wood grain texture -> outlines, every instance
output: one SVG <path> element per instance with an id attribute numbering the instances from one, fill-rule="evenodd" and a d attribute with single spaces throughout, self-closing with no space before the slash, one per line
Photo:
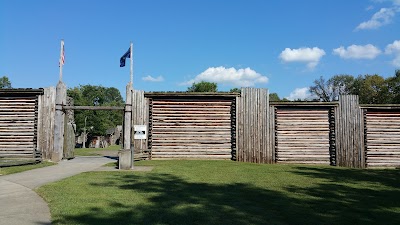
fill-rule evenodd
<path id="1" fill-rule="evenodd" d="M 301 106 L 283 107 L 276 106 L 275 132 L 276 138 L 275 137 L 276 159 L 277 163 L 289 163 L 312 164 L 331 164 L 330 157 L 330 137 L 329 108 L 322 105 L 316 105 L 313 107 Z"/>
<path id="2" fill-rule="evenodd" d="M 146 105 L 150 112 L 149 118 L 145 117 L 145 111 L 142 112 L 143 116 L 142 122 L 149 121 L 149 131 L 148 146 L 151 148 L 152 158 L 198 158 L 221 159 L 228 159 L 232 158 L 232 151 L 235 146 L 235 129 L 233 129 L 236 123 L 233 119 L 236 114 L 233 106 L 236 98 L 235 96 L 224 97 L 216 96 L 199 97 L 193 96 L 189 97 L 180 95 L 170 97 L 164 96 L 159 98 L 155 96 L 149 100 L 148 104 L 143 101 L 142 105 Z"/>
<path id="3" fill-rule="evenodd" d="M 148 112 L 149 112 L 147 99 L 145 99 L 144 95 L 144 91 L 136 90 L 134 90 L 132 94 L 132 107 L 132 120 L 132 127 L 135 125 L 147 125 L 148 127 Z M 142 152 L 147 151 L 148 147 L 148 139 L 140 140 L 134 140 L 134 132 L 132 132 L 132 142 L 136 153 L 137 152 Z M 146 132 L 148 133 L 148 129 Z"/>
<path id="4" fill-rule="evenodd" d="M 367 167 L 396 166 L 400 166 L 400 108 L 394 109 L 383 109 L 380 107 L 375 108 L 370 108 L 366 109 L 365 129 L 366 141 L 366 159 Z"/>
<path id="5" fill-rule="evenodd" d="M 237 132 L 237 160 L 243 162 L 266 163 L 273 163 L 273 152 L 270 148 L 270 138 L 269 133 L 270 129 L 269 124 L 269 98 L 267 89 L 247 88 L 241 88 L 241 95 L 237 101 L 237 117 L 238 123 Z"/>
<path id="6" fill-rule="evenodd" d="M 38 108 L 37 107 L 37 99 L 36 95 L 31 97 L 0 97 L 0 158 L 5 157 L 32 158 L 36 156 L 35 152 L 36 148 L 36 141 L 37 125 L 36 116 Z"/>
<path id="7" fill-rule="evenodd" d="M 51 160 L 52 154 L 54 147 L 54 134 L 55 106 L 55 101 L 56 91 L 55 87 L 44 88 L 44 94 L 38 97 L 38 115 L 37 138 L 37 149 L 41 152 L 42 158 L 46 160 Z"/>
<path id="8" fill-rule="evenodd" d="M 354 95 L 340 95 L 339 98 L 339 106 L 336 111 L 336 151 L 337 165 L 345 167 L 364 168 L 365 166 L 364 143 L 364 126 L 362 109 L 360 109 L 359 104 L 358 96 Z"/>

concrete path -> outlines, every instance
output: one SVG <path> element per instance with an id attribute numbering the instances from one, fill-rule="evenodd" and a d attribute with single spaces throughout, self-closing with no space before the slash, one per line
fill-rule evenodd
<path id="1" fill-rule="evenodd" d="M 63 179 L 83 172 L 95 170 L 107 163 L 116 161 L 113 159 L 102 157 L 78 157 L 74 159 L 66 161 L 62 161 L 56 165 L 27 171 L 20 173 L 2 176 L 0 176 L 0 225 L 46 225 L 51 224 L 49 209 L 46 202 L 32 190 L 45 184 Z"/>

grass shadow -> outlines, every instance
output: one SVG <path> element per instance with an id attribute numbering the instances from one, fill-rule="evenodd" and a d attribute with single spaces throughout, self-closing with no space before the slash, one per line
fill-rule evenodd
<path id="1" fill-rule="evenodd" d="M 302 176 L 313 179 L 322 179 L 323 181 L 312 187 L 304 188 L 293 186 L 286 187 L 287 191 L 296 193 L 300 196 L 308 196 L 302 199 L 303 204 L 317 206 L 316 212 L 325 214 L 326 218 L 330 218 L 330 224 L 399 224 L 400 218 L 400 170 L 388 169 L 371 170 L 328 167 L 321 168 L 317 167 L 306 167 L 300 166 L 295 168 L 295 173 Z"/>
<path id="2" fill-rule="evenodd" d="M 97 224 L 147 224 L 151 225 L 162 224 L 283 224 L 337 224 L 350 225 L 397 224 L 400 219 L 400 211 L 399 170 L 365 170 L 320 166 L 278 165 L 261 165 L 229 162 L 163 161 L 156 162 L 148 161 L 140 165 L 156 166 L 152 172 L 145 173 L 137 172 L 92 172 L 79 175 L 48 186 L 41 191 L 48 194 L 53 217 L 53 224 Z"/>
<path id="3" fill-rule="evenodd" d="M 109 188 L 113 190 L 126 191 L 134 195 L 142 196 L 147 201 L 142 201 L 134 196 L 130 201 L 139 201 L 134 204 L 110 199 L 106 200 L 105 207 L 94 206 L 78 215 L 66 215 L 53 221 L 57 224 L 134 224 L 174 224 L 178 225 L 189 224 L 345 224 L 353 225 L 358 224 L 371 225 L 383 222 L 385 224 L 396 224 L 399 220 L 399 205 L 398 172 L 368 171 L 356 170 L 348 172 L 335 168 L 320 168 L 298 167 L 292 171 L 306 178 L 317 179 L 323 179 L 320 184 L 307 187 L 302 187 L 294 185 L 283 187 L 284 191 L 267 188 L 261 188 L 249 183 L 222 183 L 212 184 L 204 182 L 190 182 L 180 177 L 167 173 L 149 173 L 144 176 L 139 174 L 126 174 L 122 175 L 112 174 L 108 175 L 106 179 L 96 182 L 92 182 L 90 185 L 97 188 Z M 353 182 L 365 182 L 365 186 L 353 185 Z M 387 176 L 382 180 L 378 179 L 384 172 Z M 359 173 L 366 174 L 359 177 Z M 126 193 L 126 198 L 131 198 Z"/>
<path id="4" fill-rule="evenodd" d="M 285 209 L 275 210 L 280 206 L 291 204 L 289 199 L 284 197 L 278 193 L 254 187 L 250 185 L 238 183 L 234 184 L 221 184 L 217 185 L 204 183 L 191 183 L 170 174 L 151 174 L 145 177 L 129 174 L 118 178 L 123 180 L 123 184 L 114 177 L 106 182 L 92 183 L 92 185 L 101 187 L 117 185 L 121 189 L 136 192 L 146 196 L 148 202 L 134 206 L 128 204 L 124 204 L 114 201 L 109 201 L 106 208 L 92 207 L 89 212 L 84 213 L 77 216 L 68 216 L 53 222 L 65 224 L 71 221 L 77 224 L 172 224 L 179 225 L 190 224 L 265 224 L 269 222 L 276 224 L 287 224 L 286 222 L 280 223 L 288 219 L 288 223 L 293 220 L 286 218 L 287 213 L 279 213 Z"/>

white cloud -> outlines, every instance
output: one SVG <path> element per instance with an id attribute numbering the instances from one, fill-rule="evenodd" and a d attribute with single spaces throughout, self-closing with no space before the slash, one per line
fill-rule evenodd
<path id="1" fill-rule="evenodd" d="M 357 26 L 355 30 L 375 29 L 388 24 L 391 23 L 393 18 L 399 10 L 400 9 L 396 6 L 395 7 L 387 8 L 382 8 L 372 16 L 370 20 L 361 23 Z M 394 6 L 395 5 L 399 5 L 398 4 L 399 1 L 393 1 Z"/>
<path id="2" fill-rule="evenodd" d="M 388 44 L 385 50 L 385 53 L 390 54 L 396 53 L 400 53 L 400 40 L 397 40 L 392 43 L 393 44 Z"/>
<path id="3" fill-rule="evenodd" d="M 241 69 L 230 68 L 226 68 L 221 66 L 222 67 L 211 67 L 195 77 L 195 78 L 189 81 L 182 83 L 184 85 L 190 85 L 195 82 L 199 82 L 204 81 L 213 82 L 223 84 L 229 84 L 240 87 L 248 87 L 253 86 L 258 83 L 268 83 L 268 77 L 264 76 L 249 68 Z"/>
<path id="4" fill-rule="evenodd" d="M 309 92 L 309 88 L 307 87 L 303 87 L 305 88 L 297 88 L 288 95 L 290 96 L 286 97 L 286 98 L 293 101 L 294 100 L 300 99 L 303 100 L 311 100 L 314 96 Z"/>
<path id="5" fill-rule="evenodd" d="M 313 47 L 315 48 L 303 48 L 295 49 L 285 48 L 285 50 L 283 50 L 279 56 L 280 59 L 284 62 L 300 62 L 307 63 L 307 68 L 311 69 L 315 68 L 318 64 L 321 58 L 326 54 L 324 50 L 317 47 Z"/>
<path id="6" fill-rule="evenodd" d="M 363 46 L 361 45 L 352 45 L 345 48 L 342 46 L 333 50 L 333 55 L 338 55 L 342 58 L 347 59 L 372 59 L 376 58 L 380 53 L 381 55 L 381 50 L 371 44 L 368 44 Z"/>
<path id="7" fill-rule="evenodd" d="M 385 53 L 388 54 L 393 54 L 395 57 L 392 62 L 393 65 L 397 67 L 400 67 L 400 40 L 397 40 L 392 43 L 393 44 L 388 44 L 385 49 Z"/>
<path id="8" fill-rule="evenodd" d="M 149 75 L 145 77 L 142 77 L 143 82 L 144 81 L 155 82 L 160 82 L 164 81 L 164 78 L 161 76 L 156 77 L 156 78 Z"/>

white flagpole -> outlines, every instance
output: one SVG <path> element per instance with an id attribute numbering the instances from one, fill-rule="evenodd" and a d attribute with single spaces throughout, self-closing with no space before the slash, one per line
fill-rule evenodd
<path id="1" fill-rule="evenodd" d="M 62 81 L 62 73 L 63 63 L 64 65 L 63 60 L 64 55 L 63 57 L 64 51 L 63 53 L 64 49 L 64 41 L 62 38 L 61 43 L 60 53 L 59 64 L 60 71 L 59 74 L 59 80 Z"/>
<path id="2" fill-rule="evenodd" d="M 133 89 L 133 44 L 131 41 L 130 46 L 130 81 L 132 89 Z"/>

